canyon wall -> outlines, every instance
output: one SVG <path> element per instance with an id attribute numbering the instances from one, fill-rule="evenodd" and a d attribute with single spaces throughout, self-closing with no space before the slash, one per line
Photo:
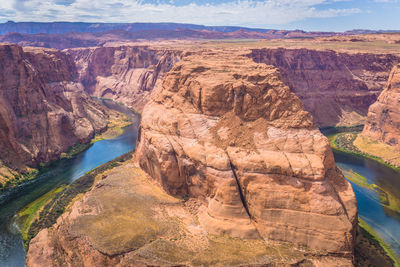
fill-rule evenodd
<path id="1" fill-rule="evenodd" d="M 395 66 L 390 74 L 389 79 L 384 91 L 380 95 L 377 101 L 369 108 L 367 120 L 363 130 L 362 135 L 369 137 L 375 140 L 389 144 L 400 149 L 400 65 Z"/>
<path id="2" fill-rule="evenodd" d="M 285 82 L 300 99 L 305 109 L 313 115 L 315 122 L 318 126 L 331 126 L 340 125 L 345 126 L 359 124 L 363 124 L 370 105 L 375 102 L 378 96 L 384 87 L 392 67 L 400 61 L 400 57 L 391 54 L 343 53 L 332 51 L 321 51 L 306 49 L 286 49 L 282 48 L 272 49 L 266 48 L 262 49 L 253 49 L 249 56 L 257 62 L 273 65 L 279 69 Z"/>
<path id="3" fill-rule="evenodd" d="M 57 158 L 71 146 L 78 142 L 89 142 L 96 132 L 104 130 L 107 125 L 107 115 L 103 107 L 94 101 L 84 92 L 82 84 L 76 81 L 77 73 L 74 61 L 70 56 L 57 50 L 37 48 L 22 48 L 16 45 L 0 44 L 0 51 L 1 62 L 0 67 L 0 158 L 6 166 L 22 171 L 26 165 L 35 166 L 43 162 L 48 162 Z"/>
<path id="4" fill-rule="evenodd" d="M 364 124 L 370 105 L 375 102 L 378 96 L 383 89 L 392 67 L 400 61 L 400 57 L 393 54 L 351 53 L 305 49 L 261 48 L 252 50 L 249 56 L 257 62 L 275 66 L 280 70 L 285 82 L 303 103 L 305 109 L 313 115 L 316 125 L 321 127 L 330 126 L 348 126 L 360 124 Z M 109 98 L 127 105 L 139 111 L 143 109 L 144 104 L 148 101 L 150 93 L 155 87 L 159 86 L 164 74 L 169 71 L 182 55 L 182 50 L 162 45 L 158 47 L 131 45 L 126 44 L 91 48 L 76 48 L 65 50 L 73 56 L 78 68 L 79 79 L 91 95 L 101 98 Z M 75 37 L 83 39 L 72 46 L 89 46 L 91 38 L 79 37 L 78 34 L 70 33 L 68 40 L 73 41 Z M 104 41 L 111 40 L 122 39 L 110 33 Z"/>
<path id="5" fill-rule="evenodd" d="M 400 57 L 390 54 L 373 54 L 363 53 L 355 54 L 303 49 L 264 49 L 253 49 L 249 56 L 257 62 L 275 66 L 281 71 L 284 81 L 301 100 L 306 110 L 313 115 L 316 125 L 321 127 L 338 125 L 347 126 L 364 123 L 370 105 L 375 102 L 378 96 L 383 89 L 391 69 L 396 63 L 400 61 Z M 182 52 L 164 47 L 152 48 L 145 46 L 116 46 L 114 47 L 80 48 L 67 50 L 73 55 L 77 63 L 80 79 L 90 94 L 99 97 L 110 98 L 141 111 L 144 105 L 148 101 L 150 93 L 154 88 L 159 86 L 164 76 L 181 57 Z"/>
<path id="6" fill-rule="evenodd" d="M 202 199 L 202 204 L 198 211 L 199 224 L 210 234 L 225 234 L 246 239 L 263 238 L 267 240 L 281 241 L 307 247 L 316 251 L 326 251 L 351 258 L 357 217 L 356 201 L 351 187 L 336 166 L 328 141 L 313 125 L 311 114 L 303 110 L 302 104 L 283 82 L 277 69 L 263 64 L 257 64 L 233 51 L 218 51 L 184 57 L 167 75 L 162 86 L 155 91 L 151 100 L 144 108 L 136 155 L 140 166 L 170 194 Z"/>
<path id="7" fill-rule="evenodd" d="M 101 98 L 109 98 L 127 105 L 141 111 L 149 96 L 152 90 L 159 85 L 165 73 L 171 69 L 174 63 L 178 61 L 180 56 L 180 52 L 166 49 L 154 49 L 144 46 L 118 46 L 114 47 L 80 48 L 67 50 L 74 58 L 78 68 L 79 78 L 82 83 L 89 94 Z"/>
<path id="8" fill-rule="evenodd" d="M 155 89 L 144 109 L 135 158 L 99 175 L 96 185 L 80 199 L 49 228 L 41 230 L 31 242 L 27 256 L 27 266 L 67 265 L 76 266 L 250 266 L 257 265 L 288 266 L 352 266 L 357 210 L 355 197 L 350 185 L 336 167 L 328 141 L 313 125 L 311 114 L 303 110 L 302 104 L 283 82 L 278 70 L 274 67 L 255 63 L 240 51 L 211 50 L 184 55 Z"/>

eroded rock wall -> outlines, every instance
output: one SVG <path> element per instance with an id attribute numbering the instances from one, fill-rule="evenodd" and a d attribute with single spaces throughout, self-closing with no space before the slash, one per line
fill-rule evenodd
<path id="1" fill-rule="evenodd" d="M 311 115 L 303 109 L 302 104 L 283 82 L 278 70 L 274 67 L 255 63 L 242 52 L 235 50 L 212 50 L 184 55 L 152 93 L 151 98 L 144 108 L 135 159 L 99 175 L 97 184 L 58 219 L 56 224 L 42 231 L 31 241 L 27 257 L 27 266 L 59 265 L 168 266 L 208 266 L 262 265 L 291 266 L 301 264 L 313 266 L 352 266 L 355 228 L 357 221 L 356 201 L 350 185 L 336 167 L 328 141 L 314 126 Z"/>
<path id="2" fill-rule="evenodd" d="M 146 46 L 117 46 L 113 47 L 80 48 L 68 50 L 75 60 L 77 64 L 80 80 L 91 95 L 101 98 L 109 98 L 127 105 L 141 111 L 144 105 L 147 101 L 151 91 L 159 85 L 165 73 L 171 69 L 174 63 L 178 61 L 180 56 L 180 52 L 166 49 L 153 49 Z"/>
<path id="3" fill-rule="evenodd" d="M 203 203 L 198 210 L 199 223 L 210 234 L 225 234 L 246 239 L 262 238 L 266 240 L 287 242 L 300 246 L 305 246 L 315 251 L 327 251 L 352 258 L 355 226 L 357 222 L 356 200 L 351 187 L 336 166 L 328 141 L 313 125 L 311 115 L 304 110 L 300 101 L 284 83 L 278 70 L 274 67 L 256 63 L 237 51 L 212 51 L 183 57 L 167 75 L 162 84 L 153 94 L 143 111 L 136 157 L 140 166 L 170 194 L 200 199 Z"/>
<path id="4" fill-rule="evenodd" d="M 384 90 L 380 95 L 377 101 L 369 108 L 367 120 L 363 130 L 362 135 L 369 137 L 375 140 L 389 144 L 400 149 L 400 65 L 395 66 L 390 74 L 387 85 Z"/>
<path id="5" fill-rule="evenodd" d="M 321 126 L 350 125 L 363 124 L 370 105 L 374 103 L 385 85 L 392 67 L 400 61 L 398 56 L 389 54 L 347 53 L 341 53 L 333 51 L 322 51 L 306 49 L 286 49 L 282 48 L 272 49 L 253 49 L 249 56 L 257 62 L 275 66 L 279 69 L 285 82 L 300 99 L 305 109 L 313 115 L 316 125 Z"/>
<path id="6" fill-rule="evenodd" d="M 0 158 L 6 165 L 15 169 L 23 169 L 25 165 L 35 166 L 43 162 L 48 162 L 57 158 L 71 146 L 78 142 L 89 142 L 96 132 L 104 130 L 107 124 L 107 115 L 104 109 L 94 101 L 84 92 L 82 84 L 76 81 L 77 73 L 74 61 L 70 56 L 57 50 L 34 48 L 22 48 L 16 45 L 0 44 Z"/>

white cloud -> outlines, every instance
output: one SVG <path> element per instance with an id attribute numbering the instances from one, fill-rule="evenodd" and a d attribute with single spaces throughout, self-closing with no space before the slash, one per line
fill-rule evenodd
<path id="1" fill-rule="evenodd" d="M 141 0 L 110 0 L 106 1 L 84 0 L 0 0 L 0 19 L 20 21 L 75 21 L 98 22 L 169 22 L 192 23 L 210 25 L 246 25 L 250 26 L 265 25 L 279 25 L 298 21 L 309 18 L 323 18 L 341 16 L 362 12 L 359 8 L 343 9 L 321 9 L 318 5 L 347 0 L 265 0 L 261 2 L 252 0 L 241 0 L 216 4 L 211 3 L 205 4 L 199 4 L 193 3 L 181 6 L 175 6 L 172 1 L 167 3 L 151 4 Z"/>

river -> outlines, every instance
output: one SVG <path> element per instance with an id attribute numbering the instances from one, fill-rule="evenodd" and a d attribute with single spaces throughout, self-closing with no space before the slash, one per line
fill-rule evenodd
<path id="1" fill-rule="evenodd" d="M 25 252 L 22 239 L 17 225 L 13 224 L 13 216 L 22 208 L 53 188 L 65 183 L 69 184 L 87 172 L 133 149 L 135 145 L 140 118 L 128 109 L 111 102 L 104 102 L 110 107 L 130 115 L 133 124 L 127 127 L 123 135 L 112 140 L 102 140 L 93 144 L 90 148 L 73 159 L 59 162 L 48 172 L 40 175 L 38 182 L 23 188 L 15 199 L 0 208 L 0 267 L 23 267 L 25 263 Z M 377 192 L 352 183 L 353 188 L 358 202 L 359 216 L 373 228 L 393 249 L 400 256 L 400 215 L 382 205 Z M 359 158 L 335 151 L 335 159 L 338 167 L 345 171 L 351 170 L 365 177 L 368 183 L 377 185 L 393 195 L 400 198 L 400 174 L 393 170 L 373 160 Z"/>
<path id="2" fill-rule="evenodd" d="M 0 267 L 21 267 L 25 266 L 25 258 L 26 254 L 23 245 L 23 241 L 17 225 L 13 221 L 14 215 L 22 208 L 47 192 L 60 185 L 71 183 L 89 171 L 130 151 L 135 148 L 137 133 L 140 121 L 139 116 L 134 113 L 129 109 L 125 107 L 110 101 L 103 101 L 104 104 L 110 108 L 117 110 L 126 114 L 131 118 L 132 124 L 126 128 L 123 134 L 117 138 L 106 140 L 102 140 L 95 143 L 88 149 L 72 159 L 59 161 L 48 172 L 40 174 L 35 180 L 35 182 L 21 186 L 13 199 L 0 208 Z"/>
<path id="3" fill-rule="evenodd" d="M 375 190 L 364 187 L 350 181 L 356 196 L 358 207 L 359 217 L 371 226 L 374 230 L 386 243 L 390 245 L 395 253 L 400 257 L 400 214 L 391 210 L 381 203 L 378 192 Z M 336 163 L 339 168 L 346 173 L 346 171 L 352 171 L 365 177 L 369 185 L 375 184 L 385 191 L 400 200 L 400 173 L 373 160 L 365 158 L 358 158 L 335 150 L 334 154 Z"/>

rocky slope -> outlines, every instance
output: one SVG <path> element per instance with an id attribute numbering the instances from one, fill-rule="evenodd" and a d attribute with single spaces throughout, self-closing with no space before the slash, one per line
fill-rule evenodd
<path id="1" fill-rule="evenodd" d="M 327 139 L 313 127 L 312 118 L 303 108 L 299 100 L 282 81 L 279 73 L 274 67 L 253 63 L 244 56 L 236 55 L 232 52 L 219 51 L 185 57 L 171 71 L 144 110 L 137 150 L 137 158 L 143 170 L 161 184 L 166 191 L 173 195 L 185 195 L 203 200 L 198 215 L 200 224 L 210 234 L 221 234 L 248 239 L 263 238 L 267 240 L 283 241 L 321 251 L 351 256 L 357 215 L 355 198 L 351 187 L 336 167 Z"/>
<path id="2" fill-rule="evenodd" d="M 306 251 L 299 249 L 287 244 L 273 244 L 260 239 L 245 239 L 235 238 L 225 235 L 209 235 L 198 221 L 198 217 L 195 212 L 199 204 L 195 199 L 184 201 L 180 198 L 170 196 L 148 177 L 130 160 L 109 171 L 104 172 L 97 177 L 98 183 L 80 200 L 74 203 L 70 211 L 62 215 L 54 226 L 43 230 L 31 241 L 27 257 L 27 266 L 183 266 L 264 266 L 268 264 L 272 266 L 311 266 L 315 264 L 334 265 L 339 262 L 346 266 L 352 265 L 350 261 L 340 261 L 334 256 L 315 257 Z"/>
<path id="3" fill-rule="evenodd" d="M 390 145 L 400 149 L 400 65 L 395 66 L 390 74 L 389 79 L 384 91 L 380 95 L 377 101 L 369 108 L 367 121 L 363 130 L 362 135 Z"/>
<path id="4" fill-rule="evenodd" d="M 375 102 L 378 96 L 383 89 L 392 67 L 400 61 L 400 57 L 392 54 L 346 53 L 341 53 L 333 51 L 320 51 L 308 49 L 291 49 L 277 48 L 271 49 L 266 48 L 262 49 L 254 49 L 249 56 L 257 62 L 265 63 L 279 68 L 285 82 L 300 99 L 306 109 L 314 116 L 315 122 L 318 126 L 350 125 L 363 124 L 370 105 Z"/>
<path id="5" fill-rule="evenodd" d="M 109 98 L 127 105 L 141 111 L 149 96 L 152 90 L 159 85 L 165 73 L 169 71 L 180 56 L 180 52 L 166 49 L 154 49 L 144 46 L 116 46 L 112 47 L 83 48 L 67 50 L 74 58 L 78 68 L 79 78 L 87 90 L 90 94 L 100 98 Z"/>
<path id="6" fill-rule="evenodd" d="M 313 127 L 312 118 L 303 108 L 299 100 L 284 84 L 276 68 L 256 63 L 236 51 L 211 51 L 193 55 L 186 54 L 165 77 L 162 85 L 156 88 L 144 110 L 135 161 L 131 160 L 98 176 L 96 185 L 50 228 L 43 230 L 31 241 L 27 257 L 27 266 L 61 265 L 106 266 L 216 266 L 259 265 L 288 266 L 295 265 L 320 266 L 352 266 L 357 211 L 355 197 L 350 185 L 336 167 L 327 139 Z M 151 176 L 147 176 L 137 165 Z"/>
<path id="7" fill-rule="evenodd" d="M 68 55 L 56 50 L 36 48 L 22 48 L 16 45 L 0 44 L 0 51 L 1 62 L 0 67 L 0 159 L 7 166 L 20 171 L 24 170 L 26 166 L 35 166 L 43 162 L 48 162 L 57 158 L 71 146 L 78 142 L 87 142 L 93 137 L 95 132 L 105 130 L 107 123 L 107 115 L 102 106 L 93 101 L 84 91 L 82 85 L 76 81 L 77 73 L 73 59 Z"/>

